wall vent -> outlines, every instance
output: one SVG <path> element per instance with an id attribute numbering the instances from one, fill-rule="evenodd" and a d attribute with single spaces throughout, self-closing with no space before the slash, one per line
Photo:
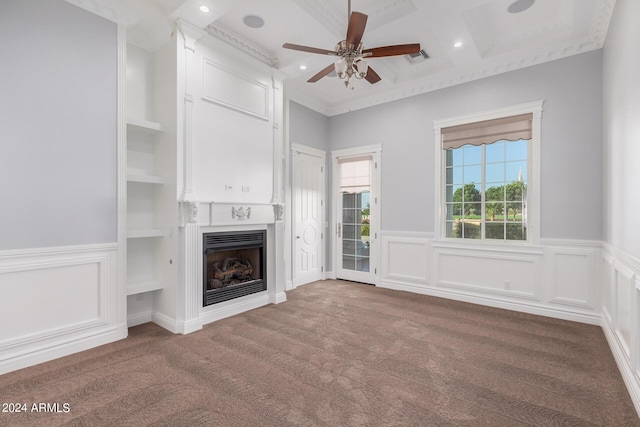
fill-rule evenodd
<path id="1" fill-rule="evenodd" d="M 423 49 L 420 50 L 420 51 L 414 54 L 411 54 L 405 55 L 406 60 L 412 65 L 424 62 L 425 61 L 430 58 L 429 54 Z"/>

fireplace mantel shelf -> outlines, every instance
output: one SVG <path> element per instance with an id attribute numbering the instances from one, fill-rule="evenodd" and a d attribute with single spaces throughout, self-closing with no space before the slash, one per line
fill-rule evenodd
<path id="1" fill-rule="evenodd" d="M 284 205 L 279 203 L 267 202 L 229 202 L 207 201 L 186 201 L 182 202 L 183 208 L 183 226 L 189 224 L 196 224 L 200 226 L 233 226 L 265 224 L 272 224 L 282 220 L 282 216 L 284 211 Z"/>

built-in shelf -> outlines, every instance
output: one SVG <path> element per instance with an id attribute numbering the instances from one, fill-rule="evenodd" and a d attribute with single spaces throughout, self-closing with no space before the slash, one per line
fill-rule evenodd
<path id="1" fill-rule="evenodd" d="M 166 234 L 165 230 L 161 229 L 134 229 L 132 230 L 127 230 L 127 238 L 131 239 L 134 238 L 143 238 L 160 237 L 164 237 Z"/>
<path id="2" fill-rule="evenodd" d="M 155 184 L 164 184 L 165 182 L 164 178 L 157 176 L 151 175 L 129 174 L 127 176 L 127 181 L 132 182 L 146 183 Z"/>
<path id="3" fill-rule="evenodd" d="M 131 130 L 146 133 L 150 133 L 154 134 L 163 132 L 164 130 L 161 124 L 159 123 L 142 119 L 132 118 L 127 119 L 127 126 L 128 130 Z"/>
<path id="4" fill-rule="evenodd" d="M 127 295 L 133 295 L 162 289 L 162 284 L 158 281 L 151 280 L 147 281 L 132 283 L 127 283 Z"/>

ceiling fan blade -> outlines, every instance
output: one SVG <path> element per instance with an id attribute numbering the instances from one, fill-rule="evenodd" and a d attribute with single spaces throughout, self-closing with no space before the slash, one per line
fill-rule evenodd
<path id="1" fill-rule="evenodd" d="M 337 55 L 337 52 L 329 50 L 323 49 L 294 44 L 288 43 L 286 43 L 281 47 L 294 50 L 318 54 Z"/>
<path id="2" fill-rule="evenodd" d="M 333 71 L 334 69 L 334 64 L 331 64 L 310 78 L 310 79 L 306 81 L 312 83 L 316 82 Z"/>
<path id="3" fill-rule="evenodd" d="M 368 16 L 359 12 L 352 12 L 349 21 L 346 38 L 346 45 L 348 49 L 351 46 L 357 48 L 360 42 L 364 33 L 367 21 Z"/>
<path id="4" fill-rule="evenodd" d="M 366 75 L 365 78 L 369 83 L 373 84 L 378 82 L 382 79 L 381 78 L 371 67 L 369 67 Z"/>
<path id="5" fill-rule="evenodd" d="M 363 50 L 363 55 L 367 58 L 371 58 L 392 56 L 418 53 L 420 50 L 420 43 L 412 44 L 395 45 L 379 47 L 368 49 Z"/>

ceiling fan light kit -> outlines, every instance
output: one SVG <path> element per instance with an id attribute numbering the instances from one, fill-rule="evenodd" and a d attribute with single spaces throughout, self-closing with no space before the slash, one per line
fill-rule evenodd
<path id="1" fill-rule="evenodd" d="M 337 60 L 310 78 L 307 82 L 314 83 L 335 70 L 337 76 L 344 81 L 345 87 L 349 87 L 352 77 L 358 79 L 364 79 L 373 85 L 382 79 L 370 66 L 366 58 L 375 58 L 420 53 L 420 43 L 378 47 L 364 50 L 361 40 L 365 30 L 367 19 L 367 15 L 355 11 L 351 13 L 351 8 L 349 0 L 349 17 L 346 39 L 337 43 L 333 51 L 288 43 L 283 44 L 283 48 L 318 54 L 338 56 Z"/>

